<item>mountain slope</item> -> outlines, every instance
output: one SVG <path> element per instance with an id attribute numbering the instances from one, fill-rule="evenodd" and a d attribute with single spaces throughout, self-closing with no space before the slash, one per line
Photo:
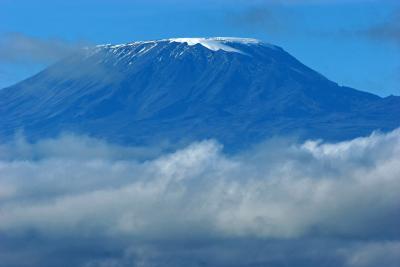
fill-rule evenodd
<path id="1" fill-rule="evenodd" d="M 31 139 L 57 135 L 64 131 L 87 134 L 114 142 L 140 145 L 155 144 L 166 140 L 176 143 L 208 138 L 216 138 L 228 147 L 233 149 L 249 145 L 274 135 L 296 135 L 302 138 L 322 138 L 332 140 L 341 140 L 367 134 L 376 129 L 386 131 L 400 126 L 400 97 L 381 98 L 375 95 L 340 86 L 304 65 L 280 48 L 251 39 L 220 38 L 202 39 L 191 38 L 138 42 L 121 45 L 104 45 L 89 49 L 61 61 L 29 79 L 0 91 L 0 136 L 7 139 L 20 129 Z"/>

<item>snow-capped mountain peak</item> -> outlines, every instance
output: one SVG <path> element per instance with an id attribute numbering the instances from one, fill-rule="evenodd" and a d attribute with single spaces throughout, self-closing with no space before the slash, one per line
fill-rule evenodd
<path id="1" fill-rule="evenodd" d="M 142 41 L 136 41 L 128 43 L 118 44 L 107 44 L 97 45 L 96 48 L 108 48 L 115 49 L 129 47 L 133 46 L 153 44 L 155 45 L 166 42 L 171 43 L 182 43 L 191 46 L 200 45 L 210 50 L 215 51 L 219 51 L 234 52 L 236 53 L 247 54 L 242 51 L 232 46 L 232 44 L 241 45 L 258 45 L 262 44 L 274 48 L 275 46 L 264 43 L 259 40 L 251 38 L 223 37 L 213 37 L 211 38 L 173 38 L 156 40 Z"/>
<path id="2" fill-rule="evenodd" d="M 243 53 L 243 52 L 228 45 L 225 43 L 229 43 L 252 44 L 259 44 L 260 42 L 259 40 L 247 38 L 222 37 L 215 37 L 213 38 L 176 38 L 168 39 L 168 41 L 172 42 L 185 43 L 191 46 L 198 44 L 199 44 L 211 50 L 216 51 L 221 50 L 229 52 L 232 52 Z"/>
<path id="3" fill-rule="evenodd" d="M 117 45 L 101 45 L 70 56 L 29 79 L 0 91 L 0 138 L 10 138 L 23 125 L 25 134 L 31 139 L 46 136 L 55 136 L 63 132 L 83 133 L 115 142 L 142 146 L 166 140 L 172 144 L 214 138 L 224 144 L 225 148 L 233 150 L 248 146 L 274 135 L 292 134 L 301 138 L 322 138 L 326 140 L 344 140 L 367 134 L 376 129 L 391 130 L 400 125 L 400 98 L 386 99 L 350 88 L 339 86 L 303 64 L 280 47 L 252 39 L 218 37 L 214 38 L 180 38 L 135 42 Z M 185 140 L 179 140 L 185 132 Z"/>

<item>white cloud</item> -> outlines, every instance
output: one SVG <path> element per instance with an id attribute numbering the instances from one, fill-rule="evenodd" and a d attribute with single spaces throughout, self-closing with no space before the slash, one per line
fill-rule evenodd
<path id="1" fill-rule="evenodd" d="M 284 140 L 269 141 L 250 151 L 237 155 L 226 155 L 219 144 L 213 141 L 199 142 L 170 154 L 154 156 L 158 153 L 144 153 L 153 157 L 143 161 L 143 150 L 113 145 L 89 138 L 66 135 L 54 140 L 44 140 L 32 145 L 20 139 L 12 144 L 3 144 L 0 148 L 0 232 L 16 238 L 30 231 L 47 238 L 78 238 L 82 236 L 118 240 L 125 244 L 125 238 L 146 243 L 156 240 L 175 243 L 181 240 L 250 240 L 258 240 L 269 243 L 273 240 L 307 240 L 316 238 L 330 240 L 374 240 L 378 242 L 388 239 L 400 240 L 398 209 L 400 205 L 400 130 L 387 134 L 374 134 L 368 137 L 335 144 L 312 141 L 301 144 L 294 144 Z M 349 266 L 375 266 L 365 262 L 380 261 L 380 248 L 374 246 L 356 250 L 351 256 L 339 253 Z M 375 249 L 373 253 L 365 253 L 365 249 Z"/>
<path id="2" fill-rule="evenodd" d="M 24 64 L 29 63 L 51 63 L 80 50 L 84 43 L 73 43 L 65 40 L 54 38 L 42 38 L 30 36 L 22 33 L 14 32 L 0 35 L 0 62 L 11 63 L 20 63 Z"/>
<path id="3" fill-rule="evenodd" d="M 348 255 L 348 260 L 347 264 L 350 266 L 359 267 L 373 267 L 377 266 L 394 267 L 398 266 L 400 262 L 400 242 L 396 241 L 386 241 L 388 242 L 374 243 L 370 243 L 356 246 L 356 247 L 349 251 L 343 252 Z"/>
<path id="4" fill-rule="evenodd" d="M 256 161 L 241 157 L 230 158 L 222 153 L 218 144 L 209 141 L 195 144 L 174 153 L 149 161 L 141 163 L 131 158 L 115 160 L 119 149 L 105 144 L 88 149 L 81 140 L 74 137 L 68 142 L 76 140 L 82 149 L 78 150 L 72 145 L 66 145 L 65 139 L 45 141 L 44 144 L 31 147 L 40 150 L 31 153 L 55 156 L 36 161 L 16 160 L 2 162 L 1 169 L 3 188 L 16 188 L 12 199 L 2 206 L 2 218 L 0 228 L 35 227 L 47 230 L 50 224 L 54 228 L 74 227 L 77 222 L 89 222 L 90 227 L 98 227 L 91 216 L 97 216 L 103 218 L 112 217 L 113 229 L 106 225 L 99 225 L 112 232 L 126 232 L 136 235 L 146 235 L 146 228 L 161 228 L 167 220 L 177 232 L 183 226 L 196 228 L 196 222 L 205 222 L 211 231 L 216 231 L 221 235 L 266 237 L 298 237 L 313 231 L 330 235 L 369 235 L 371 231 L 360 224 L 364 221 L 384 212 L 394 212 L 400 199 L 397 193 L 400 188 L 399 133 L 395 132 L 387 135 L 377 135 L 340 144 L 319 144 L 310 142 L 300 146 L 293 146 L 287 149 L 293 154 L 292 158 L 281 158 L 271 163 L 267 162 L 273 152 L 266 147 L 254 153 L 262 153 Z M 17 193 L 22 197 L 32 196 L 32 200 L 28 205 L 20 203 Z M 76 158 L 64 158 L 72 152 L 76 152 Z M 119 147 L 122 156 L 127 149 Z M 54 154 L 56 145 L 62 149 Z M 26 187 L 31 184 L 36 186 L 32 189 Z M 370 227 L 377 227 L 372 220 Z M 383 234 L 390 229 L 381 229 Z M 157 234 L 172 234 L 171 229 L 166 233 Z M 36 204 L 36 198 L 42 199 Z M 92 154 L 93 159 L 86 158 Z"/>

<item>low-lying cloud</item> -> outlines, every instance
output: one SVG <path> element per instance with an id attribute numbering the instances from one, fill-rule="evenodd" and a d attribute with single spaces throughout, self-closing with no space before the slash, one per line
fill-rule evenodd
<path id="1" fill-rule="evenodd" d="M 167 154 L 151 153 L 151 159 L 143 160 L 141 149 L 113 145 L 87 137 L 68 135 L 31 144 L 18 137 L 15 142 L 0 145 L 0 266 L 245 266 L 352 266 L 359 267 L 382 266 L 397 266 L 400 253 L 400 148 L 400 129 L 387 134 L 376 133 L 368 137 L 335 144 L 313 141 L 298 144 L 283 140 L 270 140 L 238 155 L 227 155 L 220 144 L 211 140 L 194 143 L 185 148 Z"/>

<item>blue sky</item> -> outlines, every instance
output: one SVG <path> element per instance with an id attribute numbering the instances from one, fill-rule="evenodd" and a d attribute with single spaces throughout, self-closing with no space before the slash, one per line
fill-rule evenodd
<path id="1" fill-rule="evenodd" d="M 35 73 L 56 59 L 60 49 L 81 44 L 117 43 L 141 40 L 175 37 L 222 36 L 254 37 L 281 46 L 304 63 L 340 84 L 375 93 L 384 96 L 391 94 L 400 95 L 400 3 L 396 1 L 317 0 L 243 1 L 214 0 L 196 1 L 164 0 L 165 1 L 99 0 L 63 1 L 58 0 L 0 0 L 0 50 L 0 87 L 8 86 Z M 29 44 L 30 50 L 26 48 L 25 42 Z M 9 38 L 16 35 L 22 38 Z M 21 47 L 21 39 L 25 43 Z"/>

